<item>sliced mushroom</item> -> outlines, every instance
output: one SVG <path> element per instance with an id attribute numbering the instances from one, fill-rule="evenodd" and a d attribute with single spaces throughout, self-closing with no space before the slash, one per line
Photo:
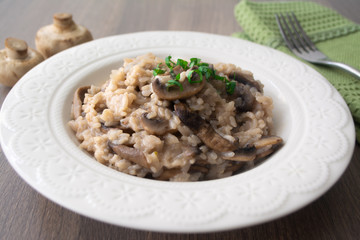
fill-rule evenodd
<path id="1" fill-rule="evenodd" d="M 183 69 L 180 65 L 176 65 L 173 69 L 173 72 L 175 76 L 180 73 L 184 71 Z"/>
<path id="2" fill-rule="evenodd" d="M 240 83 L 251 86 L 251 87 L 255 87 L 259 92 L 262 92 L 262 88 L 260 84 L 255 80 L 252 73 L 250 72 L 233 72 L 233 73 L 229 75 L 229 79 L 230 78 Z"/>
<path id="3" fill-rule="evenodd" d="M 250 91 L 250 87 L 247 85 L 237 82 L 233 93 L 231 94 L 227 94 L 227 95 L 226 99 L 231 101 L 233 100 L 234 101 L 237 112 L 244 112 L 252 110 L 254 106 L 255 100 L 255 98 Z"/>
<path id="4" fill-rule="evenodd" d="M 260 159 L 265 157 L 269 155 L 277 149 L 281 144 L 283 140 L 280 137 L 276 136 L 267 136 L 255 142 L 253 147 L 244 148 L 240 148 L 234 151 L 235 154 L 233 156 L 229 156 L 223 155 L 222 158 L 226 160 L 239 161 L 243 162 L 252 161 L 256 159 Z"/>
<path id="5" fill-rule="evenodd" d="M 134 130 L 132 128 L 126 127 L 122 125 L 121 125 L 120 121 L 119 123 L 115 125 L 107 126 L 103 123 L 101 121 L 101 127 L 100 129 L 102 133 L 107 133 L 109 130 L 114 129 L 119 129 L 123 131 L 123 133 L 133 134 L 134 132 Z"/>
<path id="6" fill-rule="evenodd" d="M 164 169 L 162 173 L 157 177 L 154 179 L 158 180 L 162 180 L 164 181 L 168 180 L 173 177 L 181 173 L 181 170 L 176 168 L 172 169 Z"/>
<path id="7" fill-rule="evenodd" d="M 169 124 L 169 121 L 164 119 L 159 118 L 155 118 L 151 119 L 147 118 L 147 114 L 149 113 L 143 113 L 140 118 L 140 121 L 144 129 L 150 134 L 159 135 L 157 136 L 163 135 L 171 131 Z"/>
<path id="8" fill-rule="evenodd" d="M 234 151 L 234 155 L 232 156 L 227 156 L 225 155 L 221 157 L 226 160 L 237 161 L 243 162 L 250 161 L 254 160 L 256 157 L 256 150 L 253 146 L 252 148 L 241 148 Z"/>
<path id="9" fill-rule="evenodd" d="M 279 148 L 283 142 L 282 138 L 281 138 L 277 136 L 268 136 L 261 139 L 254 143 L 254 146 L 257 150 L 257 154 L 256 159 L 260 159 L 265 157 L 269 155 Z"/>
<path id="10" fill-rule="evenodd" d="M 243 166 L 244 168 L 245 163 L 243 162 L 232 161 L 229 166 L 227 166 L 224 172 L 229 172 L 231 171 L 232 173 L 236 172 L 242 168 Z"/>
<path id="11" fill-rule="evenodd" d="M 190 97 L 196 94 L 202 90 L 205 85 L 205 81 L 204 76 L 202 81 L 197 83 L 189 83 L 189 81 L 185 80 L 182 84 L 183 89 L 181 90 L 178 86 L 170 87 L 169 88 L 164 84 L 162 84 L 158 78 L 154 78 L 156 79 L 152 82 L 152 88 L 153 90 L 160 99 L 168 100 L 173 101 L 171 100 L 184 99 Z M 194 73 L 193 76 L 194 78 L 199 77 L 198 75 Z M 193 79 L 194 82 L 197 79 Z"/>
<path id="12" fill-rule="evenodd" d="M 257 154 L 256 159 L 260 159 L 264 158 L 268 156 L 275 151 L 275 148 L 271 147 L 266 150 L 264 150 Z"/>
<path id="13" fill-rule="evenodd" d="M 272 146 L 280 144 L 283 142 L 282 138 L 277 136 L 268 136 L 264 137 L 254 143 L 254 147 L 258 149 L 267 146 L 272 145 Z"/>
<path id="14" fill-rule="evenodd" d="M 207 167 L 194 164 L 193 166 L 192 164 L 189 170 L 191 172 L 200 172 L 204 174 L 208 173 L 209 171 L 209 169 Z"/>
<path id="15" fill-rule="evenodd" d="M 108 144 L 109 147 L 117 154 L 121 157 L 132 162 L 137 164 L 147 169 L 150 169 L 151 166 L 150 165 L 147 161 L 147 160 L 144 154 L 139 150 L 135 148 L 119 144 L 114 144 L 114 143 L 110 141 Z"/>
<path id="16" fill-rule="evenodd" d="M 74 120 L 81 116 L 82 112 L 82 106 L 85 96 L 85 95 L 90 87 L 91 86 L 82 86 L 84 87 L 79 87 L 75 92 L 73 98 L 72 112 L 72 116 Z"/>
<path id="17" fill-rule="evenodd" d="M 178 103 L 174 105 L 175 110 L 175 114 L 179 117 L 181 121 L 193 131 L 208 147 L 216 151 L 223 152 L 232 151 L 238 147 L 228 140 L 219 135 L 213 128 L 210 123 L 205 120 L 195 113 L 190 111 L 184 103 Z"/>

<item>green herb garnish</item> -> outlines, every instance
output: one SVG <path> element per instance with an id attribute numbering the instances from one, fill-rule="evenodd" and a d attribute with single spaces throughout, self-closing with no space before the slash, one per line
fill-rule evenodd
<path id="1" fill-rule="evenodd" d="M 165 73 L 166 71 L 160 68 L 161 64 L 160 62 L 155 69 L 153 71 L 153 76 L 157 76 L 157 75 Z"/>
<path id="2" fill-rule="evenodd" d="M 200 65 L 199 64 L 201 60 L 202 59 L 196 58 L 191 58 L 190 61 L 189 68 L 191 68 L 196 65 Z"/>
<path id="3" fill-rule="evenodd" d="M 226 87 L 226 90 L 228 94 L 233 94 L 236 86 L 236 82 L 235 81 L 231 81 L 227 80 L 225 83 Z"/>
<path id="4" fill-rule="evenodd" d="M 183 91 L 183 87 L 181 83 L 177 80 L 173 79 L 172 79 L 170 80 L 166 83 L 167 90 L 168 88 L 168 91 L 170 87 L 174 86 L 178 86 L 180 89 L 180 91 Z"/>
<path id="5" fill-rule="evenodd" d="M 170 59 L 173 57 L 169 56 L 165 58 L 165 62 L 169 69 L 174 69 L 172 68 L 176 66 L 176 64 Z"/>
<path id="6" fill-rule="evenodd" d="M 203 76 L 202 72 L 198 69 L 194 69 L 196 70 L 192 70 L 188 72 L 187 76 L 189 83 L 199 83 L 203 81 Z M 199 75 L 199 79 L 198 81 L 194 81 L 191 79 L 193 74 L 193 73 L 197 73 Z"/>
<path id="7" fill-rule="evenodd" d="M 182 59 L 178 59 L 177 62 L 176 66 L 177 65 L 178 65 L 182 67 L 184 71 L 188 70 L 189 69 L 188 64 L 188 62 Z"/>
<path id="8" fill-rule="evenodd" d="M 181 59 L 177 59 L 176 63 L 171 60 L 172 56 L 165 57 L 165 63 L 167 67 L 168 67 L 170 71 L 170 75 L 172 79 L 167 82 L 166 86 L 168 89 L 173 86 L 177 86 L 180 87 L 180 90 L 183 91 L 183 85 L 179 82 L 180 78 L 180 73 L 176 75 L 175 74 L 173 69 L 177 66 L 181 66 L 184 71 L 185 71 L 194 67 L 197 66 L 197 69 L 194 69 L 188 72 L 187 77 L 190 84 L 203 82 L 203 77 L 208 80 L 212 77 L 217 80 L 224 81 L 226 88 L 226 92 L 229 94 L 233 94 L 236 86 L 236 81 L 230 81 L 227 77 L 223 76 L 217 75 L 215 70 L 209 67 L 209 63 L 201 62 L 201 58 L 191 58 L 189 62 L 185 60 Z M 161 64 L 158 64 L 156 68 L 153 71 L 153 75 L 156 76 L 159 74 L 162 74 L 166 72 L 165 70 L 161 69 Z M 199 75 L 199 80 L 195 81 L 191 80 L 193 74 Z"/>

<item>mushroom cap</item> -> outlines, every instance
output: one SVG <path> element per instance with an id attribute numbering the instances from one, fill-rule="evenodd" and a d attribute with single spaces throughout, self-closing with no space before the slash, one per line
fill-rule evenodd
<path id="1" fill-rule="evenodd" d="M 186 80 L 182 83 L 183 89 L 182 91 L 179 87 L 170 88 L 168 89 L 165 84 L 162 84 L 158 78 L 155 78 L 153 82 L 152 83 L 152 88 L 153 90 L 160 99 L 169 100 L 185 99 L 194 95 L 201 91 L 205 85 L 206 79 L 205 81 L 205 77 L 202 78 L 204 79 L 200 82 L 194 83 L 188 83 L 190 82 Z"/>
<path id="2" fill-rule="evenodd" d="M 147 118 L 147 114 L 149 113 L 143 113 L 140 118 L 141 125 L 142 125 L 145 130 L 146 131 L 150 134 L 154 134 L 159 136 L 175 130 L 176 132 L 176 129 L 170 129 L 169 123 L 168 120 L 163 119 L 159 118 L 155 118 L 151 119 Z"/>
<path id="3" fill-rule="evenodd" d="M 76 24 L 72 19 L 72 15 L 67 13 L 59 13 L 54 15 L 54 23 L 50 25 L 45 26 L 41 28 L 37 31 L 35 41 L 36 47 L 41 54 L 46 58 L 47 58 L 59 52 L 74 46 L 93 40 L 92 34 L 90 32 L 87 28 L 81 25 Z"/>
<path id="4" fill-rule="evenodd" d="M 5 49 L 0 50 L 0 83 L 6 86 L 13 87 L 19 79 L 26 73 L 35 66 L 44 60 L 43 56 L 40 53 L 33 49 L 28 47 L 25 41 L 19 39 L 13 38 L 7 38 L 5 41 Z"/>

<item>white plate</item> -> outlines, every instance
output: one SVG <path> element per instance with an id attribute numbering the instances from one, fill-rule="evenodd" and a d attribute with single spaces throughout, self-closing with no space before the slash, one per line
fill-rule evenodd
<path id="1" fill-rule="evenodd" d="M 351 116 L 345 103 L 339 94 L 320 74 L 297 60 L 277 51 L 245 41 L 229 37 L 193 32 L 140 32 L 96 40 L 62 52 L 40 64 L 23 77 L 10 92 L 2 106 L 1 139 L 3 149 L 11 165 L 24 180 L 43 195 L 62 206 L 78 213 L 101 221 L 128 227 L 148 230 L 174 232 L 197 232 L 218 231 L 248 226 L 275 219 L 295 211 L 316 199 L 331 187 L 339 178 L 347 166 L 352 155 L 355 142 L 355 131 Z M 67 123 L 69 119 L 72 94 L 77 87 L 89 84 L 98 84 L 108 79 L 111 69 L 119 68 L 124 58 L 138 56 L 149 52 L 162 57 L 171 55 L 175 58 L 197 57 L 207 62 L 220 62 L 233 63 L 253 72 L 265 85 L 265 93 L 273 98 L 275 107 L 274 114 L 276 133 L 285 139 L 285 145 L 265 162 L 256 168 L 245 173 L 219 180 L 191 183 L 180 183 L 164 182 L 138 178 L 124 174 L 103 166 L 77 147 L 77 142 Z"/>

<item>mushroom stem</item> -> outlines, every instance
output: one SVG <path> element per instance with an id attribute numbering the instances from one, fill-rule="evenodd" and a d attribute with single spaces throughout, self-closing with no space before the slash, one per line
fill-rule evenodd
<path id="1" fill-rule="evenodd" d="M 5 41 L 5 47 L 7 56 L 12 59 L 24 59 L 28 57 L 28 46 L 26 42 L 22 40 L 14 38 L 7 38 Z"/>
<path id="2" fill-rule="evenodd" d="M 70 28 L 74 26 L 74 23 L 72 19 L 72 15 L 68 13 L 57 13 L 53 15 L 53 22 L 54 26 L 61 30 L 65 30 Z"/>

